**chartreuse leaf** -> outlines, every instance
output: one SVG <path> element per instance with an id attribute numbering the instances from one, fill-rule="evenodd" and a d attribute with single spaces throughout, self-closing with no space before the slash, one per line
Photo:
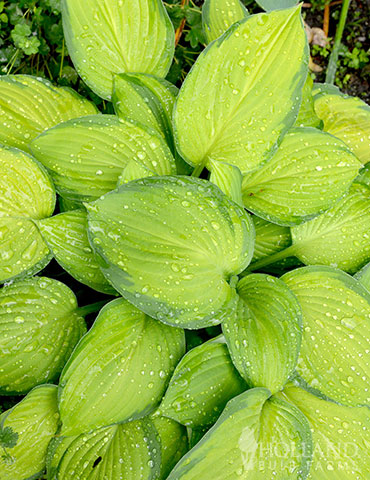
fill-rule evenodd
<path id="1" fill-rule="evenodd" d="M 173 157 L 165 142 L 158 134 L 128 120 L 120 120 L 114 115 L 96 115 L 73 120 L 59 125 L 41 135 L 32 143 L 31 148 L 36 158 L 50 171 L 58 192 L 66 198 L 74 200 L 92 200 L 115 188 L 119 176 L 129 161 L 135 161 L 155 174 L 164 175 L 175 173 L 175 166 Z"/>
<path id="2" fill-rule="evenodd" d="M 37 225 L 58 263 L 72 276 L 82 283 L 100 292 L 111 294 L 115 294 L 115 290 L 111 286 L 102 274 L 97 260 L 88 240 L 87 231 L 87 214 L 86 210 L 75 210 L 66 213 L 62 213 L 53 217 L 38 221 Z"/>
<path id="3" fill-rule="evenodd" d="M 161 471 L 158 480 L 166 480 L 169 474 L 178 461 L 186 454 L 189 448 L 188 441 L 188 437 L 186 428 L 175 421 L 161 416 L 158 416 L 151 419 L 158 433 L 159 437 L 161 456 Z"/>
<path id="4" fill-rule="evenodd" d="M 267 14 L 253 15 L 234 25 L 217 41 L 212 43 L 198 58 L 191 71 L 184 82 L 179 94 L 174 112 L 175 135 L 180 154 L 192 165 L 202 166 L 211 160 L 217 160 L 236 165 L 244 173 L 254 170 L 268 160 L 276 148 L 276 144 L 294 123 L 298 112 L 300 96 L 306 74 L 308 57 L 306 36 L 303 27 L 299 7 L 293 9 L 277 11 Z M 285 68 L 288 61 L 290 68 Z"/>
<path id="5" fill-rule="evenodd" d="M 369 261 L 362 269 L 357 272 L 354 276 L 369 292 L 370 290 L 370 263 Z"/>
<path id="6" fill-rule="evenodd" d="M 219 187 L 221 191 L 222 191 L 237 204 L 242 206 L 242 175 L 238 167 L 223 162 L 215 161 L 209 161 L 209 167 L 211 172 L 210 181 Z"/>
<path id="7" fill-rule="evenodd" d="M 160 401 L 175 367 L 185 350 L 185 339 L 183 330 L 168 327 L 150 318 L 123 299 L 118 299 L 111 302 L 101 310 L 92 328 L 77 346 L 64 369 L 60 381 L 59 407 L 63 424 L 61 435 L 74 435 L 119 422 L 140 418 L 154 410 Z"/>
<path id="8" fill-rule="evenodd" d="M 205 0 L 202 9 L 202 20 L 203 30 L 207 43 L 209 43 L 221 36 L 231 25 L 243 19 L 248 16 L 248 11 L 240 0 Z"/>
<path id="9" fill-rule="evenodd" d="M 182 358 L 175 371 L 159 408 L 160 413 L 192 428 L 200 428 L 212 425 L 217 419 L 228 401 L 232 398 L 246 390 L 247 386 L 234 367 L 226 345 L 222 343 L 207 342 L 192 349 Z"/>
<path id="10" fill-rule="evenodd" d="M 256 234 L 254 253 L 252 262 L 273 254 L 286 248 L 291 244 L 290 228 L 271 223 L 261 218 L 254 216 L 253 218 Z"/>
<path id="11" fill-rule="evenodd" d="M 315 219 L 291 229 L 293 245 L 290 252 L 306 264 L 319 264 L 335 266 L 345 271 L 354 272 L 370 259 L 370 187 L 354 183 L 350 189 L 349 193 L 329 210 Z"/>
<path id="12" fill-rule="evenodd" d="M 280 280 L 268 275 L 260 274 L 251 274 L 241 279 L 237 285 L 237 289 L 240 299 L 235 317 L 231 316 L 224 321 L 222 327 L 234 364 L 242 376 L 251 387 L 265 387 L 274 393 L 281 390 L 293 372 L 297 362 L 302 336 L 301 310 L 298 301 L 289 288 Z"/>
<path id="13" fill-rule="evenodd" d="M 0 457 L 0 478 L 3 480 L 22 480 L 32 478 L 39 478 L 45 467 L 46 453 L 49 442 L 56 432 L 58 427 L 59 417 L 57 406 L 57 387 L 53 385 L 43 385 L 32 390 L 22 401 L 17 404 L 10 410 L 3 413 L 0 417 L 0 429 L 9 428 L 18 435 L 16 445 L 6 450 L 6 453 Z"/>
<path id="14" fill-rule="evenodd" d="M 369 360 L 370 322 L 370 293 L 357 281 L 340 270 L 329 267 L 317 266 L 300 268 L 286 274 L 282 278 L 298 298 L 303 312 L 303 334 L 302 345 L 297 367 L 297 371 L 306 383 L 330 398 L 343 404 L 353 406 L 370 404 L 369 378 L 370 366 Z"/>
<path id="15" fill-rule="evenodd" d="M 236 301 L 235 278 L 249 263 L 253 254 L 254 232 L 253 222 L 243 209 L 230 200 L 212 183 L 197 178 L 169 177 L 153 177 L 131 182 L 108 194 L 92 204 L 86 205 L 89 213 L 89 233 L 92 246 L 102 259 L 102 270 L 109 281 L 125 298 L 152 317 L 174 326 L 197 328 L 219 324 L 232 310 Z"/>
<path id="16" fill-rule="evenodd" d="M 46 454 L 46 466 L 47 480 L 57 480 L 58 465 L 65 452 L 70 444 L 73 443 L 77 436 L 62 437 L 64 436 L 57 435 L 50 440 Z"/>
<path id="17" fill-rule="evenodd" d="M 370 442 L 370 410 L 366 407 L 349 407 L 336 404 L 320 399 L 314 395 L 294 385 L 288 385 L 280 396 L 297 406 L 307 418 L 310 424 L 315 445 L 312 463 L 308 480 L 357 480 L 367 478 L 370 470 L 369 446 Z"/>
<path id="18" fill-rule="evenodd" d="M 43 79 L 25 75 L 2 75 L 0 79 L 0 144 L 19 148 L 28 152 L 28 144 L 43 131 L 59 123 L 74 118 L 98 113 L 95 105 L 80 96 L 71 89 L 56 87 L 49 82 Z"/>
<path id="19" fill-rule="evenodd" d="M 122 173 L 119 177 L 117 183 L 117 187 L 138 179 L 153 176 L 153 172 L 146 167 L 138 163 L 134 160 L 130 160 L 127 164 Z"/>
<path id="20" fill-rule="evenodd" d="M 67 440 L 61 443 L 55 452 L 56 458 L 51 459 L 51 465 L 59 464 L 56 468 L 48 471 L 55 476 L 48 475 L 50 480 L 72 480 L 100 480 L 104 479 L 115 480 L 153 480 L 158 479 L 161 467 L 160 450 L 160 445 L 157 439 L 157 432 L 152 422 L 147 417 L 136 421 L 123 424 L 114 425 L 96 430 L 90 433 L 72 437 L 72 441 Z"/>
<path id="21" fill-rule="evenodd" d="M 0 361 L 0 390 L 1 394 L 24 393 L 40 383 L 56 380 L 76 344 L 86 330 L 83 318 L 78 314 L 76 298 L 71 290 L 61 282 L 44 277 L 35 277 L 30 279 L 22 280 L 3 287 L 0 292 L 0 350 L 2 354 Z"/>
<path id="22" fill-rule="evenodd" d="M 0 147 L 0 283 L 18 276 L 37 273 L 51 260 L 51 254 L 33 221 L 49 216 L 53 213 L 55 205 L 55 190 L 48 176 L 42 167 L 29 155 L 13 148 Z"/>
<path id="23" fill-rule="evenodd" d="M 299 224 L 312 218 L 327 210 L 342 196 L 346 193 L 357 174 L 361 164 L 342 141 L 332 136 L 313 128 L 294 128 L 284 138 L 277 152 L 268 163 L 256 171 L 244 176 L 242 193 L 244 206 L 259 216 L 278 224 L 287 226 Z"/>
<path id="24" fill-rule="evenodd" d="M 256 0 L 256 3 L 260 6 L 266 11 L 270 11 L 278 9 L 283 9 L 291 7 L 297 4 L 297 0 Z"/>
<path id="25" fill-rule="evenodd" d="M 75 67 L 84 81 L 100 96 L 106 99 L 111 99 L 113 83 L 113 73 L 136 72 L 147 73 L 165 77 L 171 65 L 175 48 L 174 35 L 174 29 L 161 0 L 137 0 L 133 2 L 128 2 L 121 0 L 102 0 L 98 2 L 94 0 L 63 0 L 62 6 L 64 33 L 68 49 Z"/>
<path id="26" fill-rule="evenodd" d="M 294 126 L 301 127 L 309 127 L 320 128 L 323 122 L 317 117 L 314 107 L 314 103 L 312 91 L 313 85 L 313 81 L 312 76 L 308 75 L 305 82 L 302 93 L 302 101 L 296 121 Z"/>
<path id="27" fill-rule="evenodd" d="M 157 78 L 151 75 L 139 74 L 128 74 L 115 75 L 114 80 L 113 101 L 116 113 L 120 118 L 127 119 L 131 119 L 159 132 L 166 140 L 172 150 L 174 149 L 171 118 L 173 107 L 177 93 L 177 88 L 163 79 Z"/>
<path id="28" fill-rule="evenodd" d="M 285 401 L 270 396 L 270 392 L 263 388 L 256 388 L 246 392 L 231 400 L 216 423 L 190 452 L 181 459 L 169 476 L 167 480 L 233 480 L 240 478 L 247 480 L 264 480 L 272 478 L 280 480 L 307 479 L 312 453 L 312 444 L 310 428 L 308 422 L 302 413 L 297 408 Z"/>
<path id="29" fill-rule="evenodd" d="M 324 125 L 324 130 L 341 139 L 345 142 L 362 163 L 365 164 L 370 161 L 370 107 L 364 102 L 358 98 L 349 96 L 341 93 L 338 89 L 334 89 L 332 86 L 318 85 L 314 93 L 314 105 L 316 113 L 321 120 L 322 118 Z"/>

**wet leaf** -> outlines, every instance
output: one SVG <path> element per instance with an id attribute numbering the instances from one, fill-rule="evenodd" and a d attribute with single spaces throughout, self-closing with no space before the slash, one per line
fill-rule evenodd
<path id="1" fill-rule="evenodd" d="M 242 206 L 242 176 L 239 168 L 232 165 L 217 161 L 212 161 L 212 159 L 209 163 L 209 167 L 211 171 L 210 181 L 219 187 L 222 192 L 223 192 L 231 199 L 237 204 Z"/>
<path id="2" fill-rule="evenodd" d="M 237 165 L 243 174 L 253 170 L 269 159 L 284 134 L 294 124 L 298 111 L 300 97 L 307 69 L 307 41 L 300 15 L 300 8 L 292 9 L 251 16 L 231 27 L 218 41 L 214 42 L 200 55 L 183 84 L 178 97 L 174 112 L 175 135 L 180 154 L 192 165 L 206 165 L 209 160 L 216 160 Z M 289 69 L 285 68 L 288 61 Z"/>
<path id="3" fill-rule="evenodd" d="M 238 371 L 251 387 L 266 387 L 273 393 L 282 389 L 294 370 L 297 362 L 302 336 L 302 330 L 301 310 L 297 300 L 289 288 L 280 280 L 268 275 L 260 274 L 250 274 L 240 280 L 237 286 L 237 290 L 240 297 L 238 309 L 234 317 L 229 317 L 223 322 L 222 327 L 230 352 L 231 357 Z"/>
<path id="4" fill-rule="evenodd" d="M 95 105 L 91 103 L 70 89 L 53 86 L 50 82 L 43 79 L 25 75 L 1 75 L 0 80 L 0 143 L 12 147 L 16 147 L 28 152 L 28 146 L 32 140 L 45 130 L 70 119 L 98 113 Z"/>
<path id="5" fill-rule="evenodd" d="M 324 130 L 341 139 L 345 142 L 362 163 L 365 164 L 370 161 L 370 107 L 364 102 L 357 97 L 353 97 L 343 94 L 335 87 L 317 84 L 314 93 L 314 105 L 316 113 L 320 119 L 324 122 Z"/>
<path id="6" fill-rule="evenodd" d="M 71 290 L 60 282 L 44 277 L 35 277 L 30 279 L 19 281 L 3 287 L 0 291 L 0 391 L 4 394 L 20 394 L 26 392 L 36 385 L 57 379 L 65 363 L 79 339 L 86 330 L 83 318 L 78 314 L 76 298 Z"/>
<path id="7" fill-rule="evenodd" d="M 229 354 L 227 347 L 224 343 L 215 343 L 209 341 L 189 351 L 178 364 L 159 408 L 159 412 L 163 415 L 192 428 L 199 428 L 212 425 L 217 419 L 227 403 L 230 399 L 246 390 L 247 386 L 234 367 Z"/>
<path id="8" fill-rule="evenodd" d="M 35 274 L 49 262 L 52 256 L 33 221 L 49 216 L 53 213 L 55 205 L 55 190 L 48 176 L 44 170 L 31 156 L 16 149 L 0 147 L 0 283 L 21 276 Z"/>
<path id="9" fill-rule="evenodd" d="M 113 73 L 136 72 L 147 73 L 165 77 L 171 65 L 175 47 L 173 26 L 168 16 L 163 4 L 160 0 L 137 0 L 133 2 L 125 2 L 121 0 L 104 0 L 97 2 L 93 0 L 63 0 L 62 6 L 64 33 L 68 49 L 75 67 L 83 80 L 88 84 L 93 91 L 106 100 L 111 98 L 113 83 Z"/>
<path id="10" fill-rule="evenodd" d="M 62 421 L 62 435 L 74 435 L 112 424 L 142 417 L 154 410 L 159 403 L 177 363 L 185 351 L 185 339 L 183 330 L 169 327 L 150 318 L 123 299 L 118 299 L 111 302 L 101 310 L 91 330 L 83 338 L 74 351 L 63 371 L 60 381 L 59 407 Z"/>
<path id="11" fill-rule="evenodd" d="M 256 235 L 254 253 L 252 262 L 256 261 L 262 258 L 266 257 L 286 248 L 291 244 L 290 228 L 270 223 L 263 219 L 256 216 L 252 216 L 255 227 Z"/>
<path id="12" fill-rule="evenodd" d="M 98 262 L 88 240 L 87 231 L 87 214 L 85 210 L 75 210 L 69 212 L 60 214 L 37 222 L 38 227 L 57 261 L 68 273 L 82 283 L 98 291 L 109 294 L 116 294 L 115 290 L 111 286 L 107 281 L 101 272 Z"/>
<path id="13" fill-rule="evenodd" d="M 314 103 L 312 91 L 313 85 L 313 81 L 312 76 L 308 75 L 305 83 L 303 88 L 302 97 L 302 102 L 300 107 L 298 116 L 295 123 L 295 127 L 308 127 L 321 128 L 323 123 L 316 114 L 314 107 Z"/>
<path id="14" fill-rule="evenodd" d="M 312 443 L 309 425 L 305 417 L 297 408 L 285 401 L 270 396 L 270 392 L 262 388 L 256 388 L 246 392 L 231 400 L 217 422 L 191 451 L 181 459 L 169 476 L 167 480 L 234 480 L 239 477 L 248 480 L 264 480 L 272 478 L 280 480 L 307 479 L 312 453 Z"/>
<path id="15" fill-rule="evenodd" d="M 286 274 L 282 278 L 291 289 L 298 299 L 302 308 L 303 318 L 303 336 L 301 349 L 297 367 L 297 372 L 308 385 L 330 398 L 345 405 L 356 406 L 370 404 L 369 380 L 370 302 L 370 293 L 357 281 L 340 270 L 329 267 L 317 266 L 300 268 Z"/>
<path id="16" fill-rule="evenodd" d="M 96 480 L 104 479 L 115 480 L 154 480 L 159 478 L 160 468 L 160 445 L 157 439 L 157 433 L 152 422 L 147 418 L 123 424 L 114 425 L 96 430 L 90 433 L 72 437 L 73 441 L 65 441 L 55 453 L 57 458 L 52 460 L 52 464 L 58 463 L 57 472 L 54 477 L 48 476 L 50 480 L 56 479 L 61 480 L 83 480 L 87 479 Z M 61 451 L 64 445 L 65 451 Z"/>
<path id="17" fill-rule="evenodd" d="M 249 264 L 253 252 L 254 234 L 253 224 L 249 216 L 210 182 L 194 178 L 169 177 L 152 177 L 132 182 L 88 205 L 90 238 L 95 251 L 102 257 L 102 270 L 112 285 L 128 300 L 150 316 L 171 325 L 192 328 L 198 328 L 219 324 L 233 307 L 236 298 L 235 289 L 228 283 Z"/>
<path id="18" fill-rule="evenodd" d="M 292 253 L 307 265 L 319 264 L 333 266 L 349 272 L 354 272 L 370 260 L 370 187 L 354 183 L 347 194 L 328 211 L 312 220 L 301 225 L 293 227 L 291 231 L 293 244 Z"/>
<path id="19" fill-rule="evenodd" d="M 130 160 L 127 164 L 122 173 L 119 177 L 117 183 L 117 187 L 138 179 L 145 178 L 150 176 L 154 176 L 152 171 L 138 163 L 134 160 Z"/>
<path id="20" fill-rule="evenodd" d="M 129 161 L 135 161 L 157 174 L 162 175 L 171 174 L 175 172 L 174 160 L 170 151 L 162 138 L 157 134 L 127 120 L 120 120 L 112 114 L 86 117 L 63 123 L 54 128 L 49 130 L 32 142 L 31 148 L 36 158 L 48 169 L 52 176 L 58 192 L 64 197 L 72 200 L 91 201 L 114 189 L 120 174 Z"/>
<path id="21" fill-rule="evenodd" d="M 244 176 L 242 191 L 244 206 L 255 214 L 275 223 L 286 226 L 298 224 L 307 221 L 325 211 L 347 192 L 361 165 L 357 159 L 349 150 L 343 142 L 330 135 L 313 128 L 294 128 L 284 138 L 277 152 L 268 163 L 255 172 Z"/>
<path id="22" fill-rule="evenodd" d="M 185 427 L 174 421 L 166 417 L 159 416 L 151 419 L 159 435 L 160 448 L 161 454 L 161 471 L 158 480 L 165 480 L 178 461 L 186 454 L 189 449 L 187 431 Z"/>
<path id="23" fill-rule="evenodd" d="M 209 43 L 221 36 L 228 28 L 236 22 L 242 20 L 248 16 L 248 11 L 240 0 L 205 0 L 202 9 L 202 20 L 203 30 L 207 43 Z"/>
<path id="24" fill-rule="evenodd" d="M 12 409 L 5 412 L 0 416 L 0 424 L 2 428 L 10 428 L 18 434 L 17 443 L 11 449 L 7 450 L 7 454 L 0 457 L 0 478 L 3 480 L 22 480 L 32 478 L 39 478 L 45 467 L 46 456 L 46 452 L 49 442 L 56 432 L 59 424 L 59 417 L 57 407 L 57 387 L 53 385 L 44 385 L 34 389 L 21 401 L 15 405 Z"/>
<path id="25" fill-rule="evenodd" d="M 300 388 L 289 384 L 279 396 L 288 400 L 300 409 L 310 423 L 315 447 L 309 476 L 308 480 L 352 480 L 365 479 L 370 471 L 370 461 L 368 453 L 368 447 L 370 443 L 370 410 L 366 407 L 346 407 L 323 400 Z"/>

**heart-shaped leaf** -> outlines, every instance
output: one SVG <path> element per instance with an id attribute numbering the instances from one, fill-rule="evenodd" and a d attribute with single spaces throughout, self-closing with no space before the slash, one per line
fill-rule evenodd
<path id="1" fill-rule="evenodd" d="M 0 291 L 0 347 L 2 354 L 0 361 L 0 391 L 4 394 L 16 393 L 20 394 L 26 392 L 36 385 L 57 379 L 65 363 L 79 339 L 86 330 L 83 318 L 78 314 L 76 298 L 71 290 L 63 284 L 55 280 L 44 277 L 37 277 L 19 281 L 3 287 Z"/>
<path id="2" fill-rule="evenodd" d="M 52 256 L 33 221 L 49 216 L 53 213 L 55 205 L 55 190 L 48 176 L 44 170 L 32 157 L 16 149 L 0 147 L 0 283 L 26 274 L 31 275 L 41 270 L 50 260 Z"/>
<path id="3" fill-rule="evenodd" d="M 97 260 L 89 243 L 87 233 L 87 214 L 85 210 L 75 210 L 69 212 L 60 214 L 37 222 L 38 227 L 57 261 L 68 273 L 82 283 L 98 291 L 109 294 L 114 294 L 116 293 L 101 272 Z"/>
<path id="4" fill-rule="evenodd" d="M 114 115 L 96 115 L 73 120 L 59 125 L 47 131 L 32 142 L 31 148 L 35 157 L 50 171 L 58 192 L 66 198 L 74 200 L 93 200 L 116 187 L 117 180 L 122 171 L 129 161 L 135 161 L 147 168 L 155 174 L 164 175 L 175 173 L 175 166 L 173 157 L 164 140 L 158 134 L 128 120 L 120 120 Z"/>
<path id="5" fill-rule="evenodd" d="M 314 92 L 314 104 L 315 110 L 319 118 L 323 120 L 324 126 L 324 130 L 341 139 L 345 142 L 362 163 L 365 164 L 370 161 L 370 107 L 364 102 L 357 97 L 353 97 L 343 94 L 337 89 L 332 86 L 316 84 Z"/>
<path id="6" fill-rule="evenodd" d="M 169 474 L 178 461 L 186 454 L 189 448 L 188 443 L 188 437 L 186 428 L 173 420 L 161 416 L 157 417 L 151 419 L 158 433 L 159 437 L 161 456 L 161 471 L 158 480 L 166 480 Z"/>
<path id="7" fill-rule="evenodd" d="M 266 11 L 270 11 L 278 9 L 283 9 L 291 7 L 297 4 L 297 0 L 256 0 L 256 3 L 260 6 Z"/>
<path id="8" fill-rule="evenodd" d="M 354 183 L 346 196 L 325 213 L 310 221 L 291 229 L 293 245 L 289 252 L 297 257 L 308 266 L 317 264 L 334 266 L 349 272 L 355 272 L 370 259 L 370 188 L 360 184 Z"/>
<path id="9" fill-rule="evenodd" d="M 206 165 L 209 160 L 217 160 L 236 165 L 244 173 L 255 169 L 269 159 L 284 134 L 294 124 L 298 111 L 301 93 L 306 74 L 308 57 L 306 35 L 303 27 L 299 7 L 265 14 L 253 15 L 234 25 L 217 41 L 212 43 L 201 54 L 184 82 L 179 94 L 174 112 L 175 135 L 180 153 L 191 165 Z M 289 68 L 285 67 L 289 61 Z"/>
<path id="10" fill-rule="evenodd" d="M 249 264 L 253 252 L 254 234 L 253 222 L 243 209 L 230 200 L 213 184 L 203 179 L 180 177 L 153 177 L 131 182 L 108 194 L 98 201 L 88 205 L 90 239 L 95 250 L 102 258 L 102 270 L 110 282 L 125 298 L 152 317 L 172 325 L 190 328 L 198 328 L 219 324 L 233 307 L 236 299 L 235 289 L 228 283 Z"/>
<path id="11" fill-rule="evenodd" d="M 314 103 L 312 91 L 313 87 L 313 81 L 312 76 L 308 75 L 302 91 L 302 101 L 296 121 L 294 126 L 301 127 L 309 127 L 320 128 L 323 122 L 317 117 L 314 107 Z"/>
<path id="12" fill-rule="evenodd" d="M 30 142 L 45 130 L 70 119 L 98 113 L 95 105 L 91 103 L 70 89 L 53 86 L 50 82 L 43 79 L 25 75 L 1 75 L 0 80 L 0 143 L 12 147 L 16 147 L 26 151 Z"/>
<path id="13" fill-rule="evenodd" d="M 192 428 L 199 428 L 212 425 L 217 419 L 229 400 L 248 388 L 234 367 L 227 348 L 225 344 L 210 341 L 194 348 L 183 357 L 177 366 L 161 404 L 159 408 L 160 413 Z"/>
<path id="14" fill-rule="evenodd" d="M 90 479 L 129 480 L 155 480 L 159 478 L 161 464 L 160 457 L 160 445 L 157 438 L 158 434 L 153 424 L 149 419 L 145 418 L 132 422 L 121 424 L 99 429 L 87 434 L 72 437 L 72 441 L 67 440 L 59 444 L 50 463 L 54 468 L 48 472 L 54 476 L 48 475 L 50 480 Z"/>
<path id="15" fill-rule="evenodd" d="M 336 479 L 355 480 L 367 478 L 370 467 L 369 449 L 370 441 L 370 410 L 366 407 L 346 407 L 323 400 L 295 385 L 288 385 L 284 390 L 281 396 L 298 407 L 309 421 L 311 428 L 315 447 L 310 472 L 308 479 L 313 480 L 332 480 Z"/>
<path id="16" fill-rule="evenodd" d="M 242 176 L 240 171 L 238 167 L 223 162 L 215 161 L 209 161 L 209 167 L 211 171 L 210 181 L 219 187 L 221 191 L 222 191 L 237 204 L 242 206 Z"/>
<path id="17" fill-rule="evenodd" d="M 202 9 L 202 20 L 203 30 L 207 43 L 209 43 L 221 36 L 231 25 L 238 21 L 242 20 L 248 16 L 248 11 L 240 0 L 205 0 Z"/>
<path id="18" fill-rule="evenodd" d="M 313 128 L 294 128 L 284 138 L 277 152 L 268 163 L 256 171 L 244 176 L 242 193 L 244 206 L 259 216 L 278 224 L 288 226 L 302 223 L 316 216 L 330 208 L 337 200 L 345 194 L 356 177 L 361 164 L 342 141 L 332 136 Z"/>
<path id="19" fill-rule="evenodd" d="M 9 429 L 14 436 L 13 446 L 2 451 L 0 459 L 0 478 L 3 480 L 15 480 L 35 478 L 39 478 L 45 467 L 46 453 L 49 442 L 56 432 L 59 424 L 59 416 L 57 406 L 57 387 L 53 385 L 43 385 L 32 390 L 22 401 L 17 404 L 9 411 L 5 411 L 0 417 L 0 430 Z"/>
<path id="20" fill-rule="evenodd" d="M 271 223 L 261 218 L 254 216 L 253 221 L 255 226 L 256 236 L 254 252 L 252 263 L 262 258 L 269 256 L 286 248 L 291 244 L 290 228 Z"/>
<path id="21" fill-rule="evenodd" d="M 102 309 L 92 328 L 77 346 L 64 369 L 60 381 L 59 408 L 63 424 L 62 435 L 74 435 L 119 422 L 140 418 L 154 410 L 160 401 L 175 367 L 185 350 L 185 339 L 183 330 L 166 326 L 148 317 L 122 298 L 111 302 Z"/>
<path id="22" fill-rule="evenodd" d="M 369 347 L 370 331 L 370 293 L 357 281 L 350 276 L 339 270 L 329 267 L 304 267 L 285 274 L 282 278 L 298 298 L 303 312 L 303 332 L 302 345 L 297 367 L 297 371 L 306 383 L 328 397 L 345 405 L 356 406 L 370 404 L 369 376 L 370 372 L 370 351 Z"/>
<path id="23" fill-rule="evenodd" d="M 282 281 L 271 276 L 262 274 L 252 274 L 241 279 L 237 286 L 237 290 L 240 297 L 238 308 L 235 316 L 227 318 L 223 323 L 222 327 L 234 364 L 248 384 L 253 387 L 266 387 L 273 393 L 281 390 L 294 370 L 297 362 L 301 342 L 302 332 L 301 310 L 298 301 L 290 290 Z"/>
<path id="24" fill-rule="evenodd" d="M 110 99 L 112 94 L 113 80 L 113 73 L 136 72 L 154 74 L 161 77 L 165 77 L 171 65 L 175 48 L 174 35 L 174 29 L 161 0 L 137 0 L 129 2 L 120 0 L 63 0 L 62 6 L 64 33 L 68 49 L 75 67 L 84 81 L 88 84 L 93 91 L 105 99 Z"/>
<path id="25" fill-rule="evenodd" d="M 270 392 L 262 388 L 255 388 L 240 395 L 229 402 L 221 416 L 217 422 L 191 451 L 181 459 L 169 476 L 167 480 L 234 480 L 239 477 L 248 480 L 264 480 L 273 478 L 279 480 L 302 480 L 307 478 L 311 460 L 312 450 L 312 442 L 310 428 L 308 422 L 299 409 L 285 401 L 270 396 Z"/>

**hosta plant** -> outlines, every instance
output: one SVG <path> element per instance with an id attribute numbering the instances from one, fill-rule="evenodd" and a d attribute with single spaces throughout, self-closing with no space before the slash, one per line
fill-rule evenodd
<path id="1" fill-rule="evenodd" d="M 182 85 L 174 86 L 166 78 L 173 60 L 176 34 L 161 0 L 62 0 L 63 22 L 67 49 L 83 81 L 111 107 L 111 114 L 100 114 L 94 105 L 67 88 L 56 87 L 42 79 L 18 75 L 0 78 L 0 394 L 18 396 L 20 401 L 0 416 L 0 479 L 33 480 L 45 473 L 47 480 L 265 480 L 365 480 L 370 472 L 370 185 L 369 167 L 370 110 L 361 100 L 345 96 L 332 86 L 313 84 L 308 72 L 308 48 L 301 13 L 294 0 L 258 1 L 265 11 L 251 16 L 238 0 L 206 0 L 202 9 L 205 46 Z"/>

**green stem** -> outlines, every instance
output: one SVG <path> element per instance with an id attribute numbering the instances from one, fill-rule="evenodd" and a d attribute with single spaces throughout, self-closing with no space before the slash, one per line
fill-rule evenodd
<path id="1" fill-rule="evenodd" d="M 297 245 L 291 245 L 285 249 L 269 256 L 263 258 L 251 264 L 247 270 L 250 272 L 258 270 L 264 267 L 285 259 L 289 257 L 295 256 L 297 253 Z"/>
<path id="2" fill-rule="evenodd" d="M 340 46 L 343 33 L 345 26 L 347 16 L 350 3 L 350 0 L 344 0 L 343 3 L 340 16 L 339 23 L 337 28 L 334 42 L 333 49 L 330 56 L 325 81 L 330 84 L 334 84 L 335 76 L 337 68 L 337 64 Z"/>
<path id="3" fill-rule="evenodd" d="M 191 174 L 192 177 L 199 177 L 204 169 L 206 164 L 207 159 L 203 159 L 201 163 L 196 166 Z"/>
<path id="4" fill-rule="evenodd" d="M 98 312 L 101 308 L 107 304 L 107 301 L 103 300 L 105 301 L 100 301 L 92 304 L 81 307 L 77 309 L 77 313 L 81 316 L 83 316 L 83 317 L 91 313 L 93 313 Z"/>

